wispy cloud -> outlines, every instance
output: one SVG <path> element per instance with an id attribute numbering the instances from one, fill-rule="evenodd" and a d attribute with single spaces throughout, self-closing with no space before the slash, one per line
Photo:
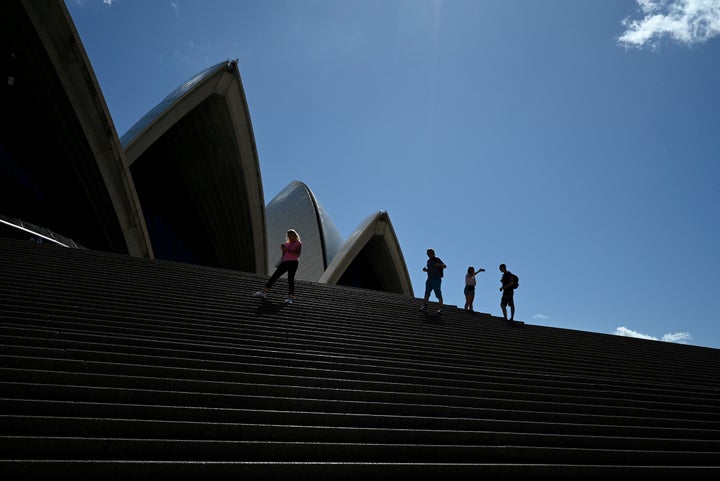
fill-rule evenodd
<path id="1" fill-rule="evenodd" d="M 687 341 L 692 340 L 692 336 L 687 332 L 679 332 L 677 333 L 668 333 L 662 336 L 662 340 L 667 342 L 671 342 L 684 344 Z"/>
<path id="2" fill-rule="evenodd" d="M 85 7 L 88 3 L 93 3 L 94 5 L 95 0 L 73 0 L 74 4 L 81 7 Z M 114 0 L 101 0 L 101 3 L 105 5 L 112 6 Z"/>
<path id="3" fill-rule="evenodd" d="M 628 17 L 622 23 L 626 30 L 618 39 L 618 43 L 626 47 L 635 47 L 640 48 L 646 45 L 656 47 L 661 39 L 665 37 L 689 45 L 704 42 L 720 34 L 720 0 L 635 0 L 643 17 L 639 20 L 632 20 Z"/>
<path id="4" fill-rule="evenodd" d="M 693 339 L 689 332 L 666 333 L 660 339 L 654 336 L 637 332 L 620 325 L 613 334 L 621 336 L 638 338 L 652 340 L 661 340 L 667 342 L 679 343 L 684 344 L 688 341 Z"/>
<path id="5" fill-rule="evenodd" d="M 550 319 L 550 317 L 546 315 L 540 314 L 535 314 L 531 317 L 534 319 L 542 321 L 545 321 Z"/>

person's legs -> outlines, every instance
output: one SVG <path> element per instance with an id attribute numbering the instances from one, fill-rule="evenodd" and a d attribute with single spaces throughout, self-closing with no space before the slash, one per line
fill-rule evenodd
<path id="1" fill-rule="evenodd" d="M 437 299 L 438 299 L 439 309 L 442 309 L 443 305 L 443 300 L 441 288 L 442 278 L 435 278 L 431 279 L 432 290 L 433 290 Z"/>
<path id="2" fill-rule="evenodd" d="M 507 320 L 507 310 L 506 308 L 507 304 L 507 300 L 505 295 L 504 294 L 501 300 L 501 304 L 500 304 L 503 314 L 504 319 Z"/>
<path id="3" fill-rule="evenodd" d="M 299 265 L 298 261 L 288 261 L 288 266 L 287 270 L 288 276 L 288 298 L 294 298 L 294 279 Z"/>
<path id="4" fill-rule="evenodd" d="M 275 271 L 272 275 L 267 281 L 263 290 L 266 292 L 271 289 L 274 284 L 281 275 L 288 271 L 288 261 L 284 262 L 281 262 L 277 267 Z"/>
<path id="5" fill-rule="evenodd" d="M 425 287 L 424 300 L 423 304 L 420 308 L 420 310 L 424 310 L 426 309 L 430 294 L 432 290 L 432 286 L 430 277 L 426 280 Z"/>
<path id="6" fill-rule="evenodd" d="M 513 321 L 514 319 L 515 310 L 514 301 L 514 296 L 511 294 L 508 300 L 508 305 L 510 308 L 510 319 L 508 320 Z"/>
<path id="7" fill-rule="evenodd" d="M 426 279 L 425 288 L 424 300 L 426 304 L 429 299 L 431 293 L 434 289 L 433 279 L 431 278 Z"/>
<path id="8" fill-rule="evenodd" d="M 468 297 L 468 308 L 471 312 L 472 311 L 474 310 L 473 305 L 475 294 L 474 289 L 471 289 L 470 294 L 466 297 Z"/>

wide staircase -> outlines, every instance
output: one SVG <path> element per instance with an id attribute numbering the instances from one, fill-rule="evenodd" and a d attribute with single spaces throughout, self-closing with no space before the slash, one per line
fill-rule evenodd
<path id="1" fill-rule="evenodd" d="M 418 311 L 419 300 L 394 294 L 298 281 L 296 304 L 283 305 L 286 282 L 282 278 L 264 301 L 252 297 L 266 276 L 0 238 L 0 479 L 328 479 L 637 479 L 652 476 L 716 479 L 720 472 L 720 350 L 516 323 L 450 306 L 441 318 Z"/>

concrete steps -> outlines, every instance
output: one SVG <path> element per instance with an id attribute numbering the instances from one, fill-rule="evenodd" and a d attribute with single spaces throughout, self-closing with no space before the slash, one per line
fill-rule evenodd
<path id="1" fill-rule="evenodd" d="M 35 479 L 64 473 L 75 479 L 143 477 L 185 479 L 359 479 L 408 476 L 419 479 L 487 477 L 629 478 L 645 475 L 708 477 L 720 474 L 720 350 L 514 323 L 448 306 L 442 318 L 418 312 L 419 300 L 393 294 L 298 281 L 296 304 L 284 305 L 285 280 L 281 279 L 265 302 L 251 297 L 267 278 L 253 274 L 0 239 L 0 464 L 3 479 Z"/>

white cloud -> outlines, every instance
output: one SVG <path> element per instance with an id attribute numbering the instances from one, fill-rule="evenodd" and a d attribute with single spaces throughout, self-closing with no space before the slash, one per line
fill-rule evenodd
<path id="1" fill-rule="evenodd" d="M 89 2 L 94 3 L 94 0 L 73 0 L 73 3 L 77 5 L 82 7 L 86 6 Z M 105 5 L 112 6 L 112 4 L 114 0 L 101 0 L 101 3 Z"/>
<path id="2" fill-rule="evenodd" d="M 615 335 L 645 339 L 650 340 L 660 340 L 667 342 L 679 343 L 683 344 L 692 339 L 691 334 L 686 332 L 670 333 L 666 334 L 660 339 L 651 335 L 640 333 L 627 328 L 621 325 L 620 327 L 616 328 Z"/>
<path id="3" fill-rule="evenodd" d="M 683 344 L 687 341 L 692 340 L 690 333 L 686 332 L 680 332 L 676 333 L 669 333 L 665 334 L 662 338 L 663 341 L 670 342 L 679 343 Z"/>
<path id="4" fill-rule="evenodd" d="M 653 47 L 657 46 L 661 38 L 668 37 L 676 41 L 689 45 L 704 42 L 720 34 L 720 0 L 636 0 L 640 11 L 645 16 L 640 20 L 632 20 L 628 17 L 622 23 L 627 29 L 618 39 L 619 44 L 628 47 L 642 47 L 648 44 Z"/>
<path id="5" fill-rule="evenodd" d="M 615 335 L 645 339 L 652 340 L 658 340 L 657 338 L 649 335 L 640 333 L 629 329 L 623 326 L 619 326 L 621 327 L 616 328 Z"/>
<path id="6" fill-rule="evenodd" d="M 551 317 L 541 314 L 535 314 L 531 317 L 533 317 L 533 319 L 537 319 L 543 321 L 551 319 L 549 318 Z"/>

